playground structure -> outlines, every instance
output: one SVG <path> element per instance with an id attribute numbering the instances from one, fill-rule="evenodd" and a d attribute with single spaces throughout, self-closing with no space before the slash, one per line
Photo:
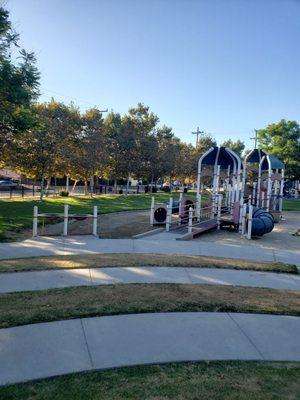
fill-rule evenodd
<path id="1" fill-rule="evenodd" d="M 64 213 L 39 213 L 38 206 L 34 206 L 33 211 L 33 237 L 39 236 L 38 228 L 39 226 L 39 219 L 42 219 L 42 230 L 41 235 L 45 234 L 44 233 L 45 221 L 47 220 L 51 222 L 56 221 L 63 221 L 62 228 L 62 236 L 69 236 L 69 222 L 72 220 L 79 221 L 86 220 L 92 222 L 92 229 L 91 234 L 97 238 L 98 210 L 97 206 L 93 206 L 93 214 L 69 214 L 69 205 L 64 203 Z"/>
<path id="2" fill-rule="evenodd" d="M 248 155 L 245 160 L 245 165 L 249 176 L 252 175 L 252 185 L 248 185 L 248 189 L 252 189 L 252 193 L 249 193 L 249 197 L 250 203 L 258 207 L 264 208 L 267 212 L 271 212 L 276 222 L 279 222 L 280 217 L 282 210 L 282 203 L 284 184 L 284 164 L 274 156 L 270 155 L 259 149 L 253 149 Z"/>
<path id="3" fill-rule="evenodd" d="M 233 150 L 223 147 L 214 147 L 203 153 L 198 162 L 197 185 L 196 199 L 193 201 L 180 194 L 179 202 L 174 203 L 171 198 L 169 204 L 156 204 L 152 198 L 150 218 L 150 225 L 166 225 L 166 231 L 187 230 L 186 238 L 193 238 L 205 232 L 216 228 L 237 231 L 249 239 L 255 236 L 261 236 L 272 231 L 275 222 L 279 222 L 282 206 L 284 175 L 284 164 L 275 157 L 257 149 L 253 150 L 244 161 Z M 246 182 L 252 174 L 252 185 Z"/>

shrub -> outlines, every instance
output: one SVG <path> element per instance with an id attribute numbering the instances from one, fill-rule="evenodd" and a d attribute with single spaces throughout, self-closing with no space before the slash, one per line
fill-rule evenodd
<path id="1" fill-rule="evenodd" d="M 68 197 L 69 196 L 69 192 L 65 190 L 61 190 L 59 193 L 61 197 Z"/>

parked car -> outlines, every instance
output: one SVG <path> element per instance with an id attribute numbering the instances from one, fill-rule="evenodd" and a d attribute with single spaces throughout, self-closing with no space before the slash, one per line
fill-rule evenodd
<path id="1" fill-rule="evenodd" d="M 0 182 L 0 191 L 11 190 L 11 189 L 14 190 L 21 189 L 21 185 L 20 185 L 12 180 L 6 179 L 1 179 Z"/>

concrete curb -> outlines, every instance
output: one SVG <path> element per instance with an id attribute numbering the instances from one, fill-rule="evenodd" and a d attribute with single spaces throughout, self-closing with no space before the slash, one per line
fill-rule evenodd
<path id="1" fill-rule="evenodd" d="M 139 239 L 145 237 L 151 236 L 164 231 L 164 228 L 158 228 L 156 229 L 155 229 L 139 234 L 133 236 L 132 238 L 135 239 Z"/>

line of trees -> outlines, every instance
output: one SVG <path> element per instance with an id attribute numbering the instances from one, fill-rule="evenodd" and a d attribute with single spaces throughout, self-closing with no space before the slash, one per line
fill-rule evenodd
<path id="1" fill-rule="evenodd" d="M 195 179 L 198 158 L 209 148 L 218 144 L 210 135 L 204 135 L 200 138 L 197 148 L 190 144 L 185 143 L 175 136 L 169 126 L 159 126 L 159 117 L 150 111 L 148 107 L 140 103 L 122 116 L 118 113 L 112 111 L 104 117 L 97 108 L 92 108 L 82 113 L 74 104 L 66 105 L 53 100 L 47 103 L 37 103 L 40 76 L 36 66 L 35 56 L 18 47 L 19 36 L 12 28 L 7 10 L 0 7 L 0 166 L 9 167 L 27 176 L 41 180 L 42 184 L 49 178 L 66 176 L 75 180 L 81 180 L 92 185 L 94 177 L 110 179 L 127 179 L 131 177 L 151 183 L 161 179 L 187 181 Z M 281 120 L 278 124 L 272 124 L 258 131 L 259 147 L 276 155 L 286 163 L 288 177 L 300 180 L 300 127 L 297 122 Z M 240 154 L 246 149 L 243 141 L 230 139 L 221 144 L 233 149 Z"/>

